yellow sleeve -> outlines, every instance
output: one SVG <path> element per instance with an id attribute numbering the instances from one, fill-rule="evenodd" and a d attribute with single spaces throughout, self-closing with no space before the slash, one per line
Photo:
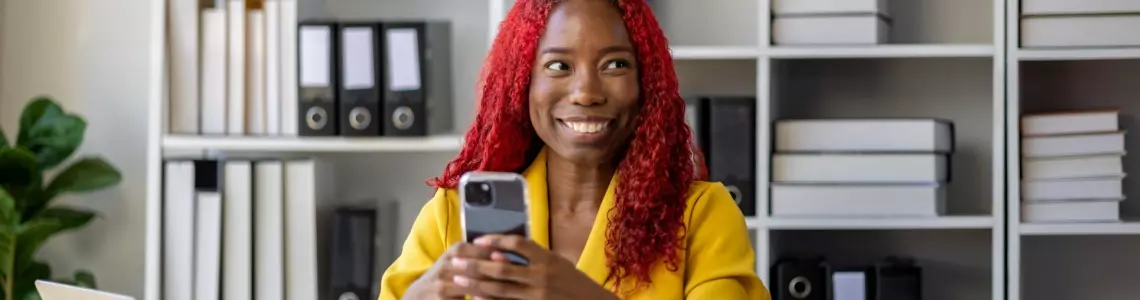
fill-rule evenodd
<path id="1" fill-rule="evenodd" d="M 411 286 L 418 278 L 433 266 L 436 260 L 450 246 L 447 240 L 451 209 L 451 205 L 445 189 L 438 189 L 434 196 L 425 204 L 416 218 L 410 232 L 403 245 L 399 256 L 384 273 L 381 279 L 379 300 L 398 300 L 402 298 L 407 288 Z"/>
<path id="2" fill-rule="evenodd" d="M 685 277 L 685 299 L 731 299 L 770 300 L 770 294 L 756 273 L 755 255 L 743 215 L 725 186 L 720 183 L 710 183 L 700 197 L 694 202 L 687 232 L 688 236 L 688 248 Z"/>

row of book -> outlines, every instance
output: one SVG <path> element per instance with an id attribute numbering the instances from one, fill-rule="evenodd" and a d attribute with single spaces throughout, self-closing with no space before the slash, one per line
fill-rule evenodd
<path id="1" fill-rule="evenodd" d="M 1129 0 L 1021 0 L 1021 46 L 1029 48 L 1109 47 L 1133 47 L 1140 46 L 1140 33 L 1134 29 L 1140 27 L 1140 2 Z"/>
<path id="2" fill-rule="evenodd" d="M 936 217 L 945 214 L 946 188 L 951 180 L 950 159 L 954 151 L 954 127 L 952 122 L 938 119 L 871 118 L 867 119 L 817 119 L 783 120 L 775 122 L 774 140 L 774 153 L 772 158 L 771 215 L 785 217 Z"/>
<path id="3" fill-rule="evenodd" d="M 451 130 L 451 22 L 426 20 L 355 20 L 348 22 L 333 20 L 297 20 L 297 0 L 212 0 L 204 4 L 197 1 L 171 1 L 168 45 L 169 61 L 169 133 L 182 135 L 285 136 L 422 136 Z"/>
<path id="4" fill-rule="evenodd" d="M 375 299 L 379 294 L 378 278 L 392 258 L 395 243 L 376 242 L 395 238 L 396 206 L 376 203 L 338 204 L 323 204 L 317 199 L 329 193 L 318 191 L 318 179 L 326 177 L 325 170 L 312 158 L 292 159 L 169 159 L 164 162 L 162 299 L 179 300 L 221 299 L 226 300 L 334 299 Z M 317 270 L 329 270 L 326 278 Z M 320 258 L 327 259 L 328 265 L 320 264 Z M 322 216 L 331 212 L 331 218 Z"/>
<path id="5" fill-rule="evenodd" d="M 251 161 L 188 160 L 171 160 L 164 162 L 162 299 L 174 300 L 223 299 L 318 299 L 318 285 L 316 177 L 316 163 L 311 159 Z"/>
<path id="6" fill-rule="evenodd" d="M 882 44 L 888 42 L 891 23 L 887 0 L 773 0 L 772 5 L 773 16 L 772 31 L 772 42 L 777 45 L 805 45 Z"/>
<path id="7" fill-rule="evenodd" d="M 1060 222 L 1120 222 L 1120 203 L 1125 200 L 1123 181 L 1126 175 L 1124 170 L 1125 144 L 1125 132 L 1119 129 L 1119 112 L 1115 110 L 1097 111 L 1073 111 L 1024 115 L 1021 120 L 1021 152 L 1022 167 L 1021 186 L 1022 216 L 1024 222 L 1031 223 Z"/>

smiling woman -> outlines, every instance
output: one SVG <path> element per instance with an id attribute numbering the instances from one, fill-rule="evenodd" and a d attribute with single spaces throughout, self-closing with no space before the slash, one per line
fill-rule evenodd
<path id="1" fill-rule="evenodd" d="M 704 164 L 700 153 L 694 149 L 666 39 L 644 0 L 518 0 L 503 22 L 482 71 L 478 92 L 479 110 L 460 154 L 432 184 L 439 189 L 421 211 L 398 259 L 382 278 L 381 299 L 461 299 L 466 296 L 496 299 L 766 299 L 771 298 L 754 271 L 755 260 L 743 216 L 722 183 L 705 182 L 692 163 Z M 455 190 L 459 176 L 472 171 L 521 172 L 529 189 L 530 237 L 487 235 L 469 244 L 462 240 L 461 203 Z M 507 263 L 503 253 L 518 253 L 531 262 L 526 267 Z"/>

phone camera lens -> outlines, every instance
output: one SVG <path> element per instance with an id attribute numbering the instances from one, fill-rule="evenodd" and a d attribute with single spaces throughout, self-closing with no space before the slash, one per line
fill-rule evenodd
<path id="1" fill-rule="evenodd" d="M 477 206 L 486 206 L 491 204 L 493 199 L 493 192 L 491 184 L 487 183 L 480 183 L 467 186 L 466 200 L 469 204 Z"/>

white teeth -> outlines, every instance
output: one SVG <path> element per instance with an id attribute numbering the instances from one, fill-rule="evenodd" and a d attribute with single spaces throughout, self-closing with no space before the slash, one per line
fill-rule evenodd
<path id="1" fill-rule="evenodd" d="M 595 133 L 605 129 L 608 123 L 606 122 L 563 122 L 574 131 L 581 133 Z"/>

